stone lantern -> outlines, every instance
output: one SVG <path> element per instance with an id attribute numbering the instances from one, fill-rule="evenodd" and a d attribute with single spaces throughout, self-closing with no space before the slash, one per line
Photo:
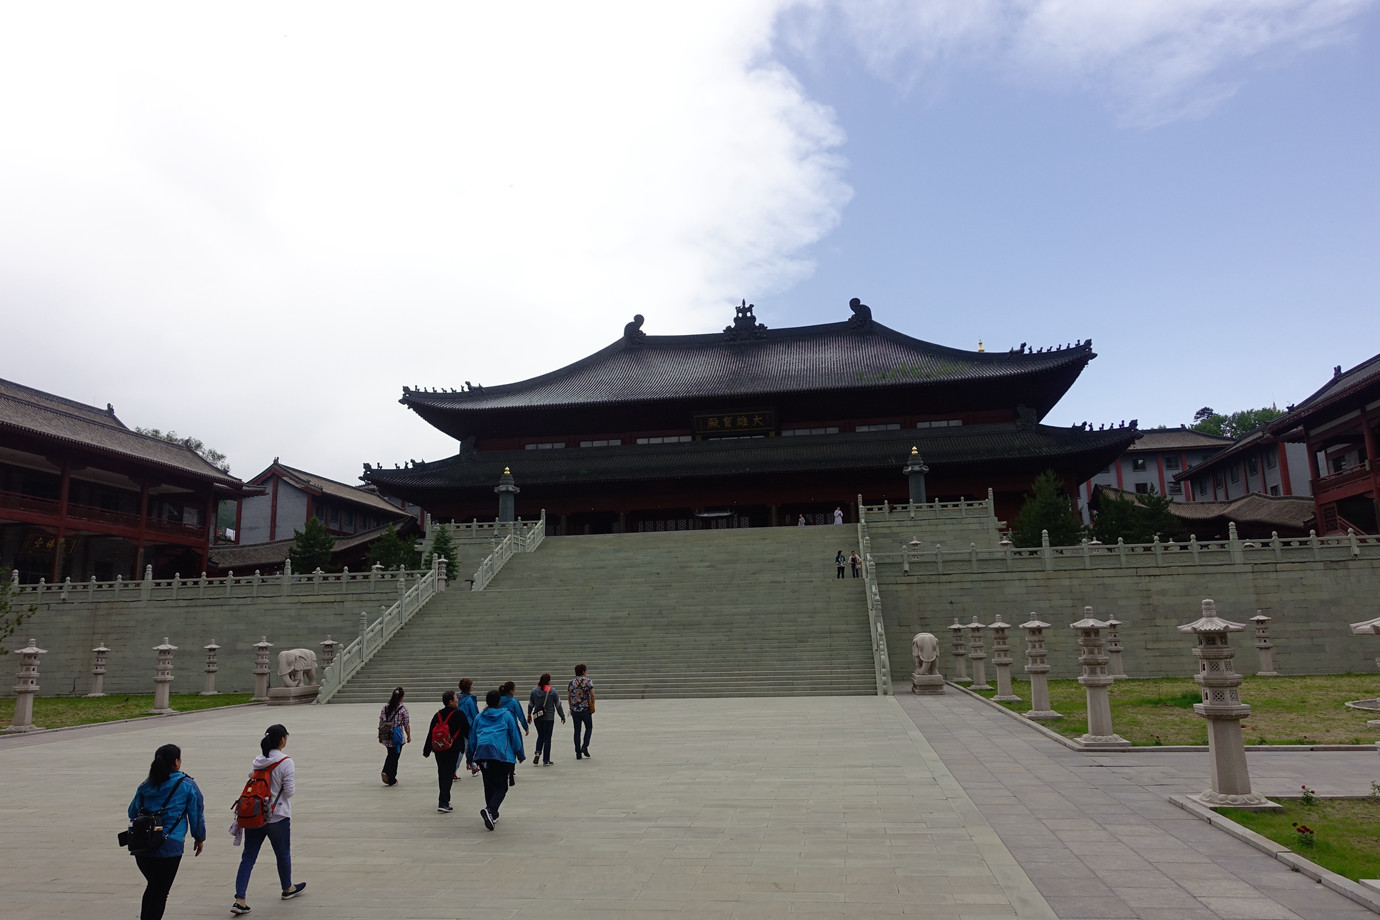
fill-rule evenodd
<path id="1" fill-rule="evenodd" d="M 150 713 L 155 714 L 170 714 L 174 712 L 170 705 L 170 691 L 173 678 L 173 672 L 172 653 L 179 648 L 171 644 L 166 636 L 164 641 L 153 649 L 158 653 L 154 679 L 155 685 L 154 706 Z"/>
<path id="2" fill-rule="evenodd" d="M 499 497 L 499 512 L 498 519 L 500 523 L 511 523 L 516 520 L 515 507 L 515 495 L 521 490 L 516 484 L 509 468 L 506 465 L 498 485 L 494 487 L 494 491 Z"/>
<path id="3" fill-rule="evenodd" d="M 927 503 L 927 497 L 925 481 L 925 474 L 930 470 L 919 455 L 917 447 L 913 446 L 907 463 L 902 472 L 907 476 L 909 485 L 909 498 L 912 505 L 923 504 Z"/>
<path id="4" fill-rule="evenodd" d="M 34 698 L 39 688 L 37 681 L 39 674 L 39 657 L 47 651 L 37 647 L 35 641 L 32 637 L 27 647 L 17 650 L 20 657 L 20 663 L 16 674 L 17 682 L 15 688 L 16 698 L 13 717 L 9 728 L 3 730 L 7 733 L 30 732 L 39 728 L 32 723 L 33 704 Z"/>
<path id="5" fill-rule="evenodd" d="M 1020 697 L 1012 693 L 1010 667 L 1012 661 L 1006 631 L 1011 627 L 998 616 L 997 620 L 987 628 L 993 629 L 993 662 L 997 672 L 997 694 L 992 698 L 997 701 L 1021 701 Z"/>
<path id="6" fill-rule="evenodd" d="M 215 688 L 216 675 L 218 670 L 217 653 L 221 646 L 212 639 L 210 643 L 203 647 L 206 653 L 206 662 L 205 669 L 206 679 L 205 688 L 200 695 L 205 696 L 219 695 Z"/>
<path id="7" fill-rule="evenodd" d="M 103 689 L 103 683 L 107 670 L 107 663 L 108 655 L 111 650 L 102 643 L 92 650 L 94 658 L 92 671 L 93 679 L 92 691 L 85 695 L 89 698 L 97 698 L 107 696 Z"/>
<path id="8" fill-rule="evenodd" d="M 321 668 L 323 672 L 333 664 L 339 648 L 343 643 L 334 639 L 328 634 L 327 639 L 321 642 L 322 651 Z"/>
<path id="9" fill-rule="evenodd" d="M 1118 630 L 1124 624 L 1113 616 L 1107 620 L 1106 649 L 1108 660 L 1107 674 L 1114 680 L 1127 678 L 1124 668 L 1122 658 L 1123 648 Z"/>
<path id="10" fill-rule="evenodd" d="M 263 636 L 259 642 L 252 645 L 256 652 L 253 671 L 254 679 L 254 690 L 252 701 L 260 702 L 268 699 L 270 667 L 269 662 L 269 649 L 274 646 Z"/>
<path id="11" fill-rule="evenodd" d="M 1178 627 L 1179 632 L 1195 634 L 1197 641 L 1198 672 L 1194 679 L 1201 689 L 1203 703 L 1193 705 L 1195 712 L 1207 719 L 1209 732 L 1210 788 L 1194 798 L 1206 805 L 1216 807 L 1225 806 L 1263 810 L 1283 810 L 1251 789 L 1240 722 L 1250 715 L 1250 707 L 1241 703 L 1238 689 L 1244 678 L 1232 668 L 1234 652 L 1229 643 L 1229 633 L 1244 631 L 1244 624 L 1230 622 L 1218 616 L 1213 599 L 1203 599 L 1199 620 Z"/>
<path id="12" fill-rule="evenodd" d="M 966 628 L 970 633 L 968 656 L 973 666 L 973 682 L 970 689 L 979 690 L 991 690 L 991 686 L 986 682 L 985 667 L 986 654 L 984 645 L 982 632 L 985 628 L 974 615 L 973 621 Z"/>
<path id="13" fill-rule="evenodd" d="M 955 660 L 953 683 L 960 684 L 967 684 L 972 682 L 967 673 L 967 656 L 964 634 L 964 628 L 955 617 L 954 623 L 947 628 L 952 633 L 952 654 Z"/>
<path id="14" fill-rule="evenodd" d="M 1084 618 L 1070 625 L 1077 632 L 1080 652 L 1079 662 L 1083 670 L 1078 682 L 1086 689 L 1088 732 L 1077 740 L 1087 749 L 1121 749 L 1130 747 L 1130 743 L 1113 732 L 1108 689 L 1114 681 L 1107 673 L 1108 656 L 1104 652 L 1102 630 L 1107 628 L 1106 622 L 1093 618 L 1093 607 L 1084 607 Z"/>
<path id="15" fill-rule="evenodd" d="M 1052 625 L 1042 621 L 1032 612 L 1030 620 L 1019 626 L 1026 631 L 1027 647 L 1026 651 L 1027 663 L 1025 670 L 1030 676 L 1032 708 L 1024 715 L 1031 720 L 1051 720 L 1063 718 L 1062 714 L 1052 710 L 1049 699 L 1047 676 L 1051 668 L 1046 661 L 1047 651 L 1044 645 L 1043 631 Z"/>
<path id="16" fill-rule="evenodd" d="M 1257 609 L 1256 615 L 1249 619 L 1255 626 L 1255 643 L 1259 656 L 1259 670 L 1256 676 L 1279 676 L 1273 662 L 1273 644 L 1268 633 L 1268 623 L 1272 619 Z"/>

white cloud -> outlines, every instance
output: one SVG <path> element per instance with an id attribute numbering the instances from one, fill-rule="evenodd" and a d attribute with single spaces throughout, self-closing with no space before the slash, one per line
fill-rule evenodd
<path id="1" fill-rule="evenodd" d="M 1344 39 L 1343 25 L 1374 4 L 1373 0 L 928 0 L 848 0 L 834 4 L 813 3 L 809 8 L 814 18 L 838 18 L 873 73 L 908 87 L 922 80 L 943 79 L 950 71 L 991 67 L 1004 71 L 1013 81 L 1042 80 L 1105 96 L 1125 124 L 1146 127 L 1180 118 L 1201 116 L 1234 93 L 1241 79 L 1236 68 L 1267 53 L 1278 57 Z M 797 33 L 817 39 L 828 32 L 815 26 Z"/>

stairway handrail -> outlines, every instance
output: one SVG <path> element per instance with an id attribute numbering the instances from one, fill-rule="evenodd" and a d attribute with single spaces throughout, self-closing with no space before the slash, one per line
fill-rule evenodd
<path id="1" fill-rule="evenodd" d="M 859 546 L 863 556 L 863 575 L 877 689 L 877 695 L 892 695 L 892 682 L 880 595 L 877 587 L 875 562 L 873 558 L 866 522 L 866 510 L 860 494 L 857 501 L 858 513 L 858 534 Z"/>
<path id="2" fill-rule="evenodd" d="M 533 552 L 541 545 L 545 537 L 546 523 L 545 509 L 542 509 L 540 516 L 528 529 L 508 534 L 481 563 L 474 576 L 471 587 L 472 592 L 484 590 L 512 556 L 518 552 Z"/>
<path id="3" fill-rule="evenodd" d="M 360 634 L 354 641 L 338 652 L 332 664 L 323 671 L 316 703 L 326 703 L 435 595 L 439 586 L 439 563 L 433 558 L 432 567 L 410 588 L 406 588 L 404 578 L 399 578 L 400 595 L 398 600 L 376 620 L 370 623 L 367 612 L 361 612 Z"/>

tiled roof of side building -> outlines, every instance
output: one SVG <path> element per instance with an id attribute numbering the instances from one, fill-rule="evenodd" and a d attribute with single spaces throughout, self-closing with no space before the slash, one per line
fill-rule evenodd
<path id="1" fill-rule="evenodd" d="M 660 399 L 721 397 L 1005 379 L 1017 382 L 1032 375 L 1062 370 L 1076 375 L 1094 356 L 1090 341 L 1038 352 L 1021 349 L 975 352 L 941 346 L 918 340 L 875 322 L 858 325 L 842 322 L 762 331 L 761 335 L 734 341 L 724 334 L 624 337 L 588 357 L 544 375 L 509 384 L 451 392 L 404 389 L 403 403 L 417 409 L 468 411 L 542 406 L 567 406 Z"/>
<path id="2" fill-rule="evenodd" d="M 216 569 L 236 571 L 239 575 L 249 575 L 256 568 L 266 568 L 280 565 L 287 559 L 295 543 L 295 538 L 267 542 L 247 544 L 222 544 L 211 547 L 210 562 Z M 371 542 L 384 535 L 391 524 L 387 524 L 349 536 L 335 536 L 332 553 L 337 554 Z"/>
<path id="3" fill-rule="evenodd" d="M 276 462 L 250 480 L 256 483 L 267 478 L 275 469 L 281 472 L 301 486 L 313 492 L 325 495 L 401 518 L 410 516 L 407 512 L 383 498 L 373 489 L 349 485 L 284 464 Z"/>
<path id="4" fill-rule="evenodd" d="M 1220 449 L 1233 443 L 1233 438 L 1200 432 L 1190 428 L 1181 427 L 1177 428 L 1143 430 L 1141 439 L 1127 450 L 1137 452 L 1151 452 L 1185 450 Z"/>
<path id="5" fill-rule="evenodd" d="M 1303 529 L 1315 516 L 1315 505 L 1311 496 L 1271 496 L 1254 492 L 1229 501 L 1212 501 L 1172 502 L 1167 506 L 1170 513 L 1186 523 L 1224 518 L 1241 524 L 1250 523 Z M 1139 503 L 1139 493 L 1100 484 L 1094 488 L 1099 492 L 1121 498 L 1126 498 Z"/>
<path id="6" fill-rule="evenodd" d="M 1060 457 L 1078 453 L 1100 453 L 1103 463 L 1122 452 L 1140 434 L 1134 427 L 1097 431 L 1006 423 L 923 432 L 900 430 L 784 438 L 709 440 L 668 445 L 638 445 L 541 451 L 480 451 L 403 469 L 370 469 L 364 476 L 388 492 L 389 486 L 417 488 L 491 488 L 507 466 L 520 484 L 608 481 L 639 481 L 684 477 L 712 477 L 751 474 L 893 468 L 899 472 L 914 445 L 930 468 L 943 465 Z"/>
<path id="7" fill-rule="evenodd" d="M 1322 387 L 1294 406 L 1282 416 L 1270 423 L 1268 428 L 1271 433 L 1281 435 L 1292 431 L 1310 417 L 1325 409 L 1339 399 L 1343 399 L 1364 388 L 1380 384 L 1380 353 L 1350 369 L 1337 373 Z"/>
<path id="8" fill-rule="evenodd" d="M 103 410 L 6 381 L 0 381 L 0 426 L 35 437 L 59 441 L 74 446 L 121 457 L 128 460 L 160 467 L 237 489 L 244 485 L 240 480 L 222 471 L 184 444 L 138 433 L 128 428 L 109 410 Z"/>

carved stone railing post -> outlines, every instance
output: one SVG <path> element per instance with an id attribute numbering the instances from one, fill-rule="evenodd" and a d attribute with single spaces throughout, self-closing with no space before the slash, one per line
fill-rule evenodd
<path id="1" fill-rule="evenodd" d="M 288 595 L 290 591 L 293 578 L 291 561 L 289 557 L 284 563 L 283 571 L 280 577 L 280 593 L 283 595 Z"/>
<path id="2" fill-rule="evenodd" d="M 442 593 L 446 591 L 447 587 L 447 560 L 443 557 L 436 557 L 435 561 L 437 574 L 437 592 Z"/>
<path id="3" fill-rule="evenodd" d="M 1043 630 L 1050 628 L 1050 624 L 1043 622 L 1032 612 L 1031 619 L 1020 626 L 1026 631 L 1027 650 L 1026 648 L 1027 663 L 1024 669 L 1030 676 L 1032 707 L 1025 715 L 1028 719 L 1039 720 L 1052 720 L 1062 718 L 1061 714 L 1051 709 L 1048 688 L 1048 674 L 1051 669 L 1046 661 L 1047 651 L 1044 645 Z"/>
<path id="4" fill-rule="evenodd" d="M 968 657 L 972 663 L 973 671 L 973 681 L 969 689 L 980 690 L 991 690 L 991 686 L 986 682 L 985 665 L 986 654 L 983 639 L 983 624 L 974 616 L 973 620 L 966 628 L 970 634 Z"/>
<path id="5" fill-rule="evenodd" d="M 1018 701 L 1022 699 L 1012 692 L 1010 669 L 1012 662 L 1006 632 L 1011 626 L 998 617 L 988 628 L 993 629 L 993 661 L 997 674 L 997 694 L 992 698 L 997 701 Z"/>
<path id="6" fill-rule="evenodd" d="M 143 580 L 141 587 L 141 600 L 146 602 L 150 599 L 153 586 L 153 574 L 152 565 L 150 564 L 145 567 Z"/>
<path id="7" fill-rule="evenodd" d="M 1108 657 L 1108 675 L 1114 680 L 1127 678 L 1122 659 L 1123 647 L 1120 639 L 1119 628 L 1123 624 L 1113 616 L 1107 620 L 1106 649 Z"/>
<path id="8" fill-rule="evenodd" d="M 1093 618 L 1093 607 L 1084 607 L 1084 619 L 1070 625 L 1079 633 L 1080 664 L 1083 670 L 1078 682 L 1086 688 L 1088 732 L 1076 740 L 1089 749 L 1117 749 L 1130 747 L 1130 743 L 1113 732 L 1108 689 L 1113 682 L 1106 669 L 1108 658 L 1104 651 L 1101 631 L 1107 627 L 1107 623 Z"/>
<path id="9" fill-rule="evenodd" d="M 92 673 L 93 679 L 91 692 L 85 695 L 91 698 L 103 697 L 107 695 L 103 689 L 103 683 L 107 670 L 107 661 L 110 650 L 103 642 L 91 650 L 94 655 Z"/>
<path id="10" fill-rule="evenodd" d="M 158 653 L 154 681 L 155 685 L 154 704 L 151 714 L 169 714 L 175 711 L 170 707 L 170 691 L 173 678 L 173 653 L 178 648 L 170 644 L 167 636 L 164 641 L 153 649 Z"/>
<path id="11" fill-rule="evenodd" d="M 35 641 L 32 637 L 28 646 L 17 651 L 20 656 L 20 663 L 16 674 L 17 682 L 15 688 L 16 698 L 13 718 L 10 727 L 3 731 L 16 733 L 37 730 L 32 720 L 34 699 L 38 690 L 39 658 L 47 651 L 37 647 Z"/>
<path id="12" fill-rule="evenodd" d="M 1195 681 L 1201 689 L 1203 703 L 1194 704 L 1194 710 L 1209 722 L 1210 788 L 1194 798 L 1206 805 L 1269 810 L 1283 810 L 1263 795 L 1252 791 L 1240 722 L 1250 715 L 1250 707 L 1241 703 L 1238 689 L 1243 678 L 1232 666 L 1234 651 L 1230 646 L 1228 634 L 1245 630 L 1244 624 L 1230 622 L 1218 617 L 1213 599 L 1203 599 L 1200 619 L 1178 627 L 1179 633 L 1193 633 L 1198 641 L 1194 653 L 1199 665 Z"/>
<path id="13" fill-rule="evenodd" d="M 1273 658 L 1273 644 L 1268 633 L 1268 623 L 1272 619 L 1257 609 L 1256 615 L 1250 618 L 1251 622 L 1255 625 L 1255 643 L 1259 656 L 1259 670 L 1256 676 L 1280 676 L 1275 669 Z"/>
<path id="14" fill-rule="evenodd" d="M 218 669 L 217 653 L 221 646 L 212 639 L 209 644 L 203 646 L 206 653 L 205 675 L 206 674 L 205 688 L 200 695 L 205 696 L 219 695 L 215 688 L 216 676 Z"/>
<path id="15" fill-rule="evenodd" d="M 964 632 L 964 628 L 955 617 L 954 623 L 946 628 L 951 631 L 952 639 L 952 652 L 955 662 L 953 683 L 970 684 L 971 680 L 967 673 L 967 656 Z"/>
<path id="16" fill-rule="evenodd" d="M 269 663 L 269 649 L 274 646 L 263 636 L 259 642 L 254 644 L 255 656 L 253 672 L 254 678 L 254 689 L 252 701 L 266 701 L 268 696 L 270 668 Z"/>

